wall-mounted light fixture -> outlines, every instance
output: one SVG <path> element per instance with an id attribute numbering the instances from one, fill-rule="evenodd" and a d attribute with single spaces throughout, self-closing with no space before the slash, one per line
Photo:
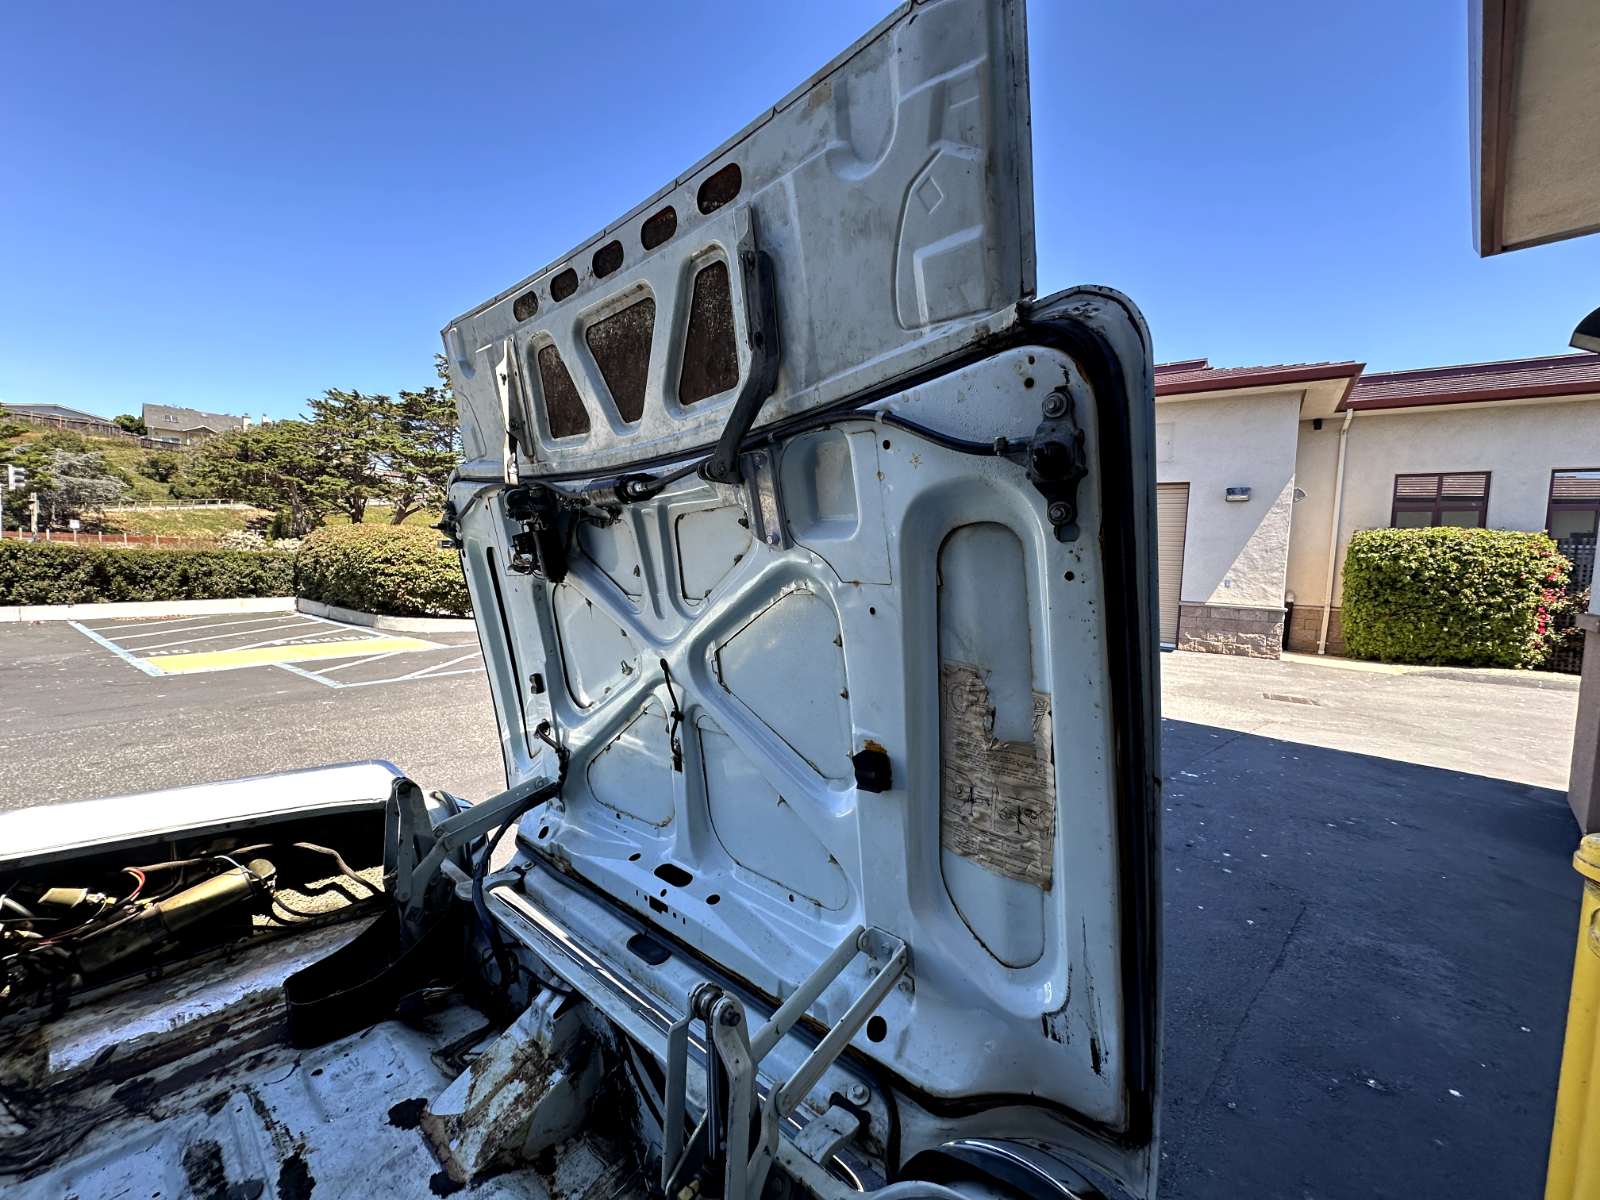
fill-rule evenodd
<path id="1" fill-rule="evenodd" d="M 1225 496 L 1226 502 L 1248 502 L 1251 497 L 1251 487 L 1227 487 Z"/>
<path id="2" fill-rule="evenodd" d="M 1593 352 L 1600 352 L 1600 308 L 1586 316 L 1575 329 L 1569 343 L 1573 348 Z"/>

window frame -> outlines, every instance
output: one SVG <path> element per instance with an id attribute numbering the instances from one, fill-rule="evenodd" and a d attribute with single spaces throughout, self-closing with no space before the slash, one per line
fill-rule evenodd
<path id="1" fill-rule="evenodd" d="M 1600 496 L 1590 503 L 1574 502 L 1558 502 L 1555 497 L 1555 489 L 1557 477 L 1565 475 L 1600 475 L 1600 467 L 1583 467 L 1579 468 L 1556 468 L 1551 470 L 1549 489 L 1547 495 L 1547 509 L 1544 531 L 1549 537 L 1554 516 L 1557 511 L 1596 511 L 1596 537 L 1600 541 Z"/>
<path id="2" fill-rule="evenodd" d="M 1429 512 L 1431 520 L 1427 526 L 1406 526 L 1407 528 L 1440 527 L 1443 510 L 1448 507 L 1452 511 L 1463 511 L 1463 505 L 1476 505 L 1479 518 L 1476 528 L 1487 528 L 1487 513 L 1492 484 L 1492 471 L 1450 471 L 1395 473 L 1391 497 L 1390 528 L 1400 528 L 1397 519 L 1401 512 Z M 1477 476 L 1483 479 L 1482 497 L 1447 497 L 1443 490 L 1443 479 L 1452 476 Z M 1422 508 L 1422 500 L 1405 500 L 1407 506 L 1402 510 L 1401 480 L 1432 478 L 1435 482 L 1430 508 Z"/>

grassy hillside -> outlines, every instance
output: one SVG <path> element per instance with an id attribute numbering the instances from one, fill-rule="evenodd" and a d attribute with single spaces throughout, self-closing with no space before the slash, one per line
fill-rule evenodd
<path id="1" fill-rule="evenodd" d="M 247 527 L 264 531 L 272 516 L 270 512 L 252 509 L 191 509 L 187 510 L 145 510 L 129 512 L 112 512 L 105 515 L 104 528 L 107 533 L 171 536 L 199 539 L 213 539 Z"/>
<path id="2" fill-rule="evenodd" d="M 129 485 L 131 498 L 155 500 L 172 499 L 173 495 L 170 483 L 161 482 L 150 473 L 150 457 L 158 452 L 143 448 L 130 439 L 79 434 L 84 449 L 101 453 L 112 468 L 125 478 Z M 19 447 L 35 442 L 55 431 L 38 427 L 27 427 L 27 431 L 11 445 Z M 191 452 L 181 449 L 171 453 L 183 455 Z"/>
<path id="3" fill-rule="evenodd" d="M 427 526 L 435 524 L 439 521 L 442 514 L 438 510 L 429 511 L 425 510 L 411 515 L 402 523 L 409 526 Z M 363 524 L 389 524 L 393 509 L 385 507 L 369 506 L 366 511 Z M 351 523 L 346 515 L 339 513 L 328 515 L 323 524 L 328 525 L 347 525 Z"/>
<path id="4" fill-rule="evenodd" d="M 159 510 L 108 513 L 103 523 L 89 526 L 107 533 L 201 539 L 214 539 L 246 527 L 265 533 L 273 513 L 260 510 L 207 509 Z M 108 465 L 129 484 L 129 500 L 175 500 L 173 485 L 156 477 L 176 468 L 181 476 L 194 449 L 182 447 L 157 451 L 142 447 L 130 439 L 78 434 L 72 447 L 101 453 Z M 55 433 L 60 441 L 61 432 L 31 426 L 11 445 L 22 446 Z M 410 515 L 404 523 L 410 526 L 429 526 L 441 519 L 439 511 L 425 511 Z M 392 509 L 374 506 L 367 510 L 365 524 L 388 524 Z M 335 512 L 323 521 L 329 525 L 349 525 L 348 517 Z"/>

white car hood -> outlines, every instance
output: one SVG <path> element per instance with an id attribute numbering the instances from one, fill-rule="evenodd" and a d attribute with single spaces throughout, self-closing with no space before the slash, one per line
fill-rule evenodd
<path id="1" fill-rule="evenodd" d="M 557 873 L 695 961 L 775 1003 L 793 992 L 855 926 L 882 929 L 910 946 L 912 969 L 850 1046 L 900 1097 L 897 1157 L 979 1140 L 1045 1149 L 1091 1167 L 1134 1194 L 1154 1194 L 1159 1106 L 1159 910 L 1151 358 L 1142 318 L 1117 292 L 1087 287 L 1034 303 L 1025 51 L 1021 6 L 999 0 L 945 0 L 906 7 L 693 171 L 584 245 L 445 330 L 469 450 L 445 526 L 459 543 L 479 620 L 511 783 L 555 773 L 554 741 L 571 755 L 563 794 L 522 821 L 520 844 L 556 870 L 526 876 L 526 900 L 647 992 L 679 987 L 606 940 Z M 690 472 L 635 503 L 603 502 L 618 473 L 666 476 L 710 450 L 758 360 L 754 293 L 733 285 L 722 393 L 687 403 L 684 388 L 715 371 L 697 315 L 702 272 L 756 250 L 771 256 L 782 359 L 733 483 Z M 1080 435 L 1085 473 L 1067 519 L 1029 446 Z M 695 197 L 731 161 L 743 172 L 738 198 L 702 218 Z M 816 1021 L 833 1022 L 870 976 L 859 962 L 811 1010 Z M 620 356 L 606 322 L 649 299 L 653 324 Z M 637 261 L 646 223 L 671 203 L 678 233 Z M 550 501 L 544 560 L 530 557 L 529 493 Z M 625 250 L 615 271 L 601 254 L 615 240 Z M 571 267 L 577 292 L 550 288 Z"/>

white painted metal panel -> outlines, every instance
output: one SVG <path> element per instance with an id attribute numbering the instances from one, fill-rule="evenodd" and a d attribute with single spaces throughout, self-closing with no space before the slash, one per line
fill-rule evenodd
<path id="1" fill-rule="evenodd" d="M 399 770 L 387 762 L 369 761 L 100 799 L 34 806 L 0 813 L 0 867 L 18 867 L 98 850 L 152 843 L 175 835 L 196 836 L 212 830 L 249 827 L 289 818 L 381 807 Z"/>
<path id="2" fill-rule="evenodd" d="M 788 995 L 856 924 L 891 930 L 914 949 L 914 988 L 893 990 L 853 1046 L 925 1097 L 1022 1096 L 1136 1139 L 1117 1177 L 1148 1184 L 1150 1133 L 1129 1105 L 1132 1064 L 1148 1044 L 1130 1045 L 1123 952 L 1129 932 L 1119 893 L 1119 789 L 1112 767 L 1113 654 L 1104 614 L 1137 598 L 1108 594 L 1098 484 L 1080 489 L 1080 536 L 1061 542 L 1046 517 L 1047 503 L 1015 462 L 960 452 L 878 420 L 877 412 L 897 414 L 973 444 L 1032 435 L 1048 392 L 1068 395 L 1094 465 L 1103 451 L 1099 409 L 1078 364 L 1058 350 L 1025 342 L 773 446 L 791 546 L 751 538 L 735 563 L 723 541 L 736 524 L 702 517 L 726 507 L 731 491 L 687 477 L 623 513 L 637 539 L 642 604 L 621 593 L 591 554 L 571 557 L 566 581 L 554 588 L 529 575 L 506 613 L 514 640 L 543 639 L 542 658 L 569 664 L 547 697 L 551 722 L 573 759 L 563 796 L 525 819 L 546 852 L 640 919 L 773 997 Z M 988 686 L 994 742 L 1036 748 L 1052 779 L 1046 860 L 1027 873 L 952 845 L 941 833 L 941 672 L 943 662 L 971 660 Z M 667 750 L 654 725 L 676 705 L 684 714 L 670 820 L 619 805 L 595 768 L 633 743 L 646 707 L 654 740 L 637 767 L 658 776 Z M 505 541 L 515 530 L 493 500 L 468 507 L 478 484 L 459 483 L 455 495 L 468 544 Z M 916 1137 L 1039 1133 L 1043 1125 L 1012 1113 L 926 1127 Z M 607 675 L 605 692 L 570 674 L 600 646 L 639 647 L 636 672 Z M 881 794 L 857 788 L 850 756 L 874 748 L 888 754 L 894 782 Z M 689 562 L 732 562 L 708 596 Z M 836 1020 L 849 990 L 823 995 L 812 1015 Z M 468 578 L 478 596 L 491 586 L 473 555 Z M 1142 413 L 1142 452 L 1148 481 L 1151 431 Z"/>
<path id="3" fill-rule="evenodd" d="M 714 442 L 738 387 L 690 403 L 679 393 L 698 271 L 756 248 L 771 255 L 776 273 L 783 363 L 777 389 L 762 410 L 767 422 L 831 403 L 951 355 L 1015 323 L 1015 306 L 1035 294 L 1032 188 L 1023 10 L 1020 0 L 939 0 L 906 5 L 693 168 L 573 251 L 450 324 L 444 335 L 462 420 L 467 476 L 500 479 L 513 457 L 506 438 L 519 433 L 521 470 L 601 470 Z M 647 299 L 654 314 L 637 367 L 644 377 L 644 409 L 632 420 L 590 332 L 598 322 Z M 549 420 L 538 353 L 553 346 L 565 366 L 588 428 L 565 436 Z M 736 268 L 729 298 L 740 381 L 750 367 L 746 300 Z M 740 172 L 736 195 L 705 212 L 707 182 L 731 166 Z M 670 207 L 674 232 L 647 250 L 647 226 Z"/>
<path id="4" fill-rule="evenodd" d="M 1153 1194 L 1159 1142 L 1159 814 L 1155 695 L 1156 526 L 1149 338 L 1133 305 L 1109 289 L 1081 288 L 1034 306 L 1032 210 L 1021 0 L 930 0 L 906 6 L 706 160 L 576 250 L 461 318 L 445 331 L 468 456 L 451 496 L 491 671 L 511 780 L 555 774 L 554 754 L 530 736 L 536 711 L 571 757 L 562 795 L 524 818 L 523 848 L 554 867 L 511 885 L 576 931 L 585 901 L 548 892 L 550 880 L 578 876 L 597 906 L 591 953 L 672 1009 L 698 969 L 777 999 L 796 989 L 860 925 L 905 939 L 913 967 L 850 1044 L 893 1082 L 902 1156 L 964 1138 L 1018 1139 L 1080 1155 L 1137 1195 Z M 754 371 L 758 297 L 740 268 L 759 252 L 771 256 L 781 355 L 777 386 L 760 408 L 739 487 L 693 473 Z M 1082 436 L 1088 471 L 1069 519 L 1028 439 L 1059 454 L 1063 412 Z M 617 951 L 631 923 L 669 936 L 674 950 L 660 969 Z M 823 992 L 809 1014 L 835 1022 L 870 976 L 864 966 Z M 555 528 L 555 565 L 547 578 L 526 555 L 532 533 Z M 506 487 L 548 516 L 511 519 Z M 614 477 L 641 470 L 661 477 L 637 494 Z M 537 676 L 549 684 L 534 700 L 518 681 Z M 958 730 L 949 679 L 964 687 Z"/>

